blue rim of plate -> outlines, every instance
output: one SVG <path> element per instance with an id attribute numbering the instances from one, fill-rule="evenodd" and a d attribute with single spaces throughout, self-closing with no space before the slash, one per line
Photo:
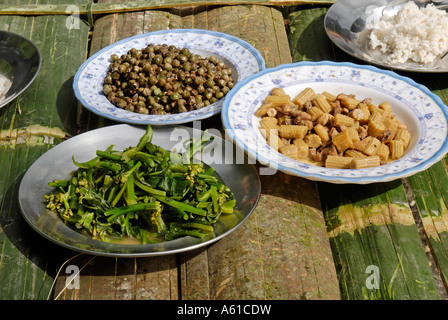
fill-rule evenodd
<path id="1" fill-rule="evenodd" d="M 219 100 L 213 104 L 200 109 L 183 113 L 168 115 L 140 115 L 142 119 L 128 119 L 125 117 L 119 117 L 102 112 L 90 104 L 82 95 L 79 86 L 83 71 L 96 59 L 102 54 L 113 48 L 137 39 L 153 36 L 168 34 L 174 34 L 191 33 L 199 35 L 208 35 L 219 38 L 225 39 L 237 44 L 250 53 L 257 63 L 258 71 L 266 70 L 265 61 L 260 52 L 247 42 L 237 37 L 227 34 L 219 32 L 199 29 L 173 29 L 171 30 L 162 30 L 138 35 L 126 38 L 105 47 L 100 50 L 87 59 L 79 68 L 74 77 L 73 88 L 75 95 L 79 102 L 88 110 L 100 116 L 119 122 L 131 124 L 171 125 L 176 124 L 180 124 L 207 118 L 220 113 L 224 99 Z M 126 111 L 131 116 L 135 116 L 137 113 Z M 111 108 L 118 108 L 111 103 L 107 101 Z M 245 79 L 238 79 L 239 82 Z M 201 49 L 199 48 L 189 48 L 192 49 Z M 187 44 L 183 46 L 189 47 Z"/>
<path id="2" fill-rule="evenodd" d="M 346 67 L 356 69 L 361 71 L 366 70 L 385 75 L 402 81 L 419 90 L 434 102 L 439 108 L 448 124 L 448 108 L 438 96 L 434 94 L 425 86 L 417 83 L 410 78 L 399 75 L 393 71 L 385 70 L 369 65 L 362 65 L 346 62 L 321 61 L 317 62 L 304 61 L 288 64 L 284 64 L 273 68 L 269 68 L 249 77 L 235 85 L 235 86 L 225 98 L 223 105 L 221 114 L 222 122 L 228 136 L 236 145 L 247 153 L 250 158 L 257 160 L 262 164 L 268 167 L 272 167 L 283 172 L 311 180 L 340 184 L 366 184 L 380 182 L 385 182 L 407 177 L 427 169 L 434 164 L 442 159 L 448 153 L 448 133 L 444 138 L 443 144 L 432 156 L 415 166 L 392 173 L 388 173 L 383 175 L 363 177 L 331 176 L 313 173 L 309 173 L 279 164 L 261 155 L 249 147 L 235 134 L 234 129 L 230 123 L 229 118 L 229 114 L 230 102 L 240 89 L 255 80 L 269 73 L 273 73 L 284 69 L 305 66 L 323 66 Z M 356 169 L 366 172 L 372 168 L 368 169 Z M 335 169 L 321 168 L 330 171 Z"/>

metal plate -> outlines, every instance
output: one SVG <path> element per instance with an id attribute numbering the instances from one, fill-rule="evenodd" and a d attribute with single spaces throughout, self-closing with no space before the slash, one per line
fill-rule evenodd
<path id="1" fill-rule="evenodd" d="M 368 63 L 387 68 L 397 70 L 428 73 L 437 73 L 448 72 L 448 59 L 437 59 L 433 62 L 425 65 L 414 62 L 395 64 L 388 63 L 385 54 L 378 51 L 372 51 L 369 46 L 369 24 L 376 19 L 380 18 L 386 5 L 397 0 L 339 0 L 330 7 L 325 16 L 324 25 L 327 34 L 331 41 L 342 50 L 352 56 Z M 403 1 L 385 10 L 390 14 L 400 11 L 398 10 L 408 1 Z M 415 1 L 420 6 L 433 1 Z"/>
<path id="2" fill-rule="evenodd" d="M 146 129 L 124 124 L 93 130 L 74 137 L 54 147 L 43 155 L 28 169 L 21 182 L 18 195 L 20 207 L 25 220 L 40 234 L 46 238 L 60 245 L 76 251 L 104 256 L 123 257 L 138 257 L 162 255 L 181 252 L 205 246 L 226 236 L 243 223 L 250 215 L 257 205 L 261 190 L 261 185 L 258 173 L 253 165 L 249 163 L 242 152 L 238 152 L 232 144 L 222 139 L 215 134 L 215 138 L 204 147 L 201 160 L 213 167 L 225 183 L 233 192 L 237 201 L 235 209 L 239 211 L 239 220 L 229 221 L 220 220 L 214 225 L 216 237 L 209 239 L 200 239 L 189 236 L 170 241 L 154 244 L 126 244 L 108 243 L 93 239 L 69 227 L 53 212 L 46 209 L 44 195 L 48 194 L 53 190 L 47 184 L 52 180 L 66 178 L 77 168 L 72 164 L 72 154 L 76 161 L 85 161 L 94 157 L 97 149 L 103 150 L 113 144 L 117 150 L 136 145 Z M 152 142 L 168 150 L 181 150 L 182 143 L 190 139 L 199 139 L 203 133 L 200 129 L 179 126 L 175 127 L 153 127 L 154 134 Z"/>

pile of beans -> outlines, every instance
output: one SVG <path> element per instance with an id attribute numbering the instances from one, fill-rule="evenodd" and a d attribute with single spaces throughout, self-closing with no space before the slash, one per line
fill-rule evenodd
<path id="1" fill-rule="evenodd" d="M 225 63 L 212 56 L 205 58 L 193 53 L 187 48 L 178 48 L 172 45 L 162 44 L 149 44 L 146 48 L 140 49 L 133 48 L 119 57 L 115 53 L 111 57 L 111 62 L 103 84 L 103 92 L 111 103 L 120 108 L 133 112 L 158 115 L 179 113 L 199 109 L 209 105 L 224 97 L 234 85 L 231 69 L 227 67 Z"/>

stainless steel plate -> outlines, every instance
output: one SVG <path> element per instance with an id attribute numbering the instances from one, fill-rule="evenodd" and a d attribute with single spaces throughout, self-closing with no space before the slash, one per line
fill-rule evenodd
<path id="1" fill-rule="evenodd" d="M 369 48 L 369 42 L 368 35 L 370 31 L 368 28 L 370 22 L 380 18 L 386 5 L 393 2 L 395 0 L 339 0 L 329 8 L 325 17 L 324 24 L 325 29 L 328 36 L 335 45 L 345 52 L 356 58 L 360 59 L 368 63 L 391 69 L 406 71 L 432 73 L 437 73 L 448 72 L 448 59 L 444 59 L 445 61 L 436 60 L 432 63 L 424 65 L 417 63 L 412 63 L 392 64 L 388 63 L 385 55 L 379 52 L 373 51 Z M 402 2 L 387 9 L 388 13 L 392 14 L 399 11 L 406 1 Z M 432 1 L 416 1 L 417 5 L 422 6 L 427 3 L 432 3 Z"/>
<path id="2" fill-rule="evenodd" d="M 224 140 L 215 135 L 215 139 L 206 145 L 202 154 L 202 161 L 209 165 L 213 166 L 226 185 L 230 187 L 237 200 L 235 209 L 239 210 L 239 218 L 232 221 L 219 220 L 215 225 L 215 237 L 204 240 L 188 236 L 174 240 L 156 244 L 126 244 L 108 243 L 93 239 L 69 227 L 54 213 L 45 208 L 44 195 L 49 193 L 53 190 L 46 184 L 55 179 L 63 179 L 69 176 L 76 168 L 73 164 L 71 158 L 73 154 L 77 161 L 85 161 L 94 157 L 97 149 L 103 150 L 113 144 L 117 150 L 136 145 L 145 131 L 145 128 L 123 124 L 101 128 L 74 137 L 54 147 L 44 154 L 28 169 L 21 182 L 19 190 L 19 202 L 22 213 L 26 221 L 40 234 L 46 238 L 60 245 L 73 250 L 103 256 L 126 257 L 138 257 L 170 254 L 190 250 L 204 246 L 225 237 L 247 219 L 257 205 L 261 190 L 261 183 L 257 172 L 254 166 L 248 162 L 243 153 L 236 150 L 232 143 Z M 154 134 L 153 142 L 168 150 L 176 149 L 180 151 L 183 141 L 193 138 L 198 140 L 202 134 L 202 130 L 179 126 L 174 127 L 153 127 Z"/>

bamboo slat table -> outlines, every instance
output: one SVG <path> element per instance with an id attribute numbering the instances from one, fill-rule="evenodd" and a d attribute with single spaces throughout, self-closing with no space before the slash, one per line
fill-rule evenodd
<path id="1" fill-rule="evenodd" d="M 56 144 L 77 134 L 115 123 L 90 113 L 76 102 L 71 86 L 74 74 L 85 60 L 103 47 L 129 36 L 163 29 L 194 28 L 220 31 L 236 36 L 250 43 L 261 52 L 268 67 L 304 60 L 356 61 L 332 46 L 323 29 L 323 18 L 331 2 L 318 1 L 286 2 L 193 2 L 177 1 L 178 6 L 156 7 L 136 5 L 130 10 L 117 9 L 115 0 L 94 2 L 79 0 L 63 10 L 46 12 L 19 1 L 8 1 L 0 7 L 0 29 L 18 33 L 32 40 L 42 52 L 43 63 L 39 76 L 24 94 L 0 111 L 0 289 L 0 299 L 130 300 L 283 299 L 446 299 L 445 279 L 448 268 L 445 247 L 447 232 L 445 218 L 448 177 L 444 160 L 426 171 L 407 179 L 365 186 L 335 185 L 310 181 L 278 172 L 274 175 L 261 175 L 262 193 L 257 209 L 246 222 L 227 237 L 207 247 L 180 254 L 146 258 L 109 258 L 76 253 L 58 246 L 42 238 L 29 227 L 21 216 L 17 201 L 17 193 L 21 178 L 29 166 L 42 154 Z M 447 75 L 403 74 L 427 86 L 446 102 Z M 220 116 L 201 121 L 201 129 L 222 128 Z M 72 275 L 69 266 L 75 266 L 80 270 L 75 287 L 67 281 Z M 379 272 L 379 288 L 370 287 L 372 270 Z M 23 7 L 22 15 L 6 10 L 11 7 Z M 55 3 L 38 1 L 49 9 Z M 101 12 L 94 8 L 109 8 Z"/>

